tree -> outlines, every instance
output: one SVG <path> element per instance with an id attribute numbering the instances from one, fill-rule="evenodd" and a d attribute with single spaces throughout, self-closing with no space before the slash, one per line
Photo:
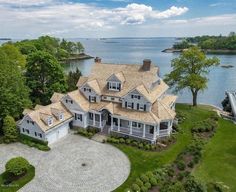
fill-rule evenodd
<path id="1" fill-rule="evenodd" d="M 67 79 L 68 91 L 72 91 L 76 89 L 77 88 L 76 85 L 81 75 L 82 75 L 79 69 L 77 67 L 75 72 L 71 71 L 69 73 L 67 77 Z"/>
<path id="2" fill-rule="evenodd" d="M 17 66 L 18 67 L 24 68 L 26 64 L 26 59 L 24 55 L 22 55 L 18 48 L 11 43 L 6 43 L 8 44 L 5 44 L 0 48 L 4 51 L 8 58 L 12 63 L 13 64 Z"/>
<path id="3" fill-rule="evenodd" d="M 29 90 L 27 86 L 25 84 L 25 79 L 22 74 L 22 70 L 16 65 L 15 66 L 16 61 L 18 61 L 14 55 L 12 56 L 15 52 L 7 52 L 6 54 L 5 48 L 1 47 L 0 48 L 0 101 L 0 120 L 2 120 L 5 116 L 10 115 L 15 118 L 19 118 L 19 117 L 22 113 L 22 112 L 25 107 L 30 107 L 31 103 L 29 99 Z"/>
<path id="4" fill-rule="evenodd" d="M 3 126 L 4 140 L 6 143 L 15 142 L 17 141 L 19 134 L 16 124 L 16 123 L 13 117 L 9 116 L 6 116 L 3 121 Z"/>
<path id="5" fill-rule="evenodd" d="M 54 91 L 55 92 L 65 92 L 66 90 L 66 84 L 65 77 L 63 71 L 63 69 L 56 59 L 55 57 L 48 53 L 43 51 L 36 51 L 28 56 L 27 60 L 26 71 L 26 78 L 27 84 L 31 90 L 31 97 L 33 101 L 39 100 L 41 104 L 48 104 L 50 98 Z"/>
<path id="6" fill-rule="evenodd" d="M 31 165 L 29 163 L 25 158 L 21 157 L 15 157 L 17 158 L 13 158 L 8 161 L 5 166 L 6 172 L 7 172 L 14 175 L 15 176 L 20 176 L 26 174 L 29 169 Z"/>
<path id="7" fill-rule="evenodd" d="M 205 54 L 198 48 L 197 47 L 193 47 L 183 52 L 179 57 L 172 60 L 171 63 L 173 70 L 172 72 L 166 75 L 165 80 L 171 87 L 173 87 L 175 92 L 178 92 L 184 89 L 188 89 L 191 91 L 192 95 L 192 102 L 193 106 L 197 106 L 197 100 L 198 92 L 203 90 L 207 88 L 207 83 L 208 81 L 207 76 L 211 67 L 219 65 L 219 59 L 215 57 L 211 58 L 207 58 Z"/>

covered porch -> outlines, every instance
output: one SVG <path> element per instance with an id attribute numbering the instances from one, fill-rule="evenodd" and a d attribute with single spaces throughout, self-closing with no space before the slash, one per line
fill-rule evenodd
<path id="1" fill-rule="evenodd" d="M 156 141 L 157 138 L 162 137 L 169 136 L 171 132 L 171 126 L 172 128 L 171 120 L 164 122 L 160 122 L 159 124 L 155 124 L 140 122 L 132 120 L 129 120 L 122 117 L 111 117 L 111 127 L 110 129 L 111 131 L 135 137 L 151 141 Z"/>
<path id="2" fill-rule="evenodd" d="M 98 128 L 103 129 L 106 124 L 106 118 L 105 120 L 103 112 L 99 112 L 91 111 L 92 112 L 88 112 L 88 125 L 93 127 L 97 127 Z"/>

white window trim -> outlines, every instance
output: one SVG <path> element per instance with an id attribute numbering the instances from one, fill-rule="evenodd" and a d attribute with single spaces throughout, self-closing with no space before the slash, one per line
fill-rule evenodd
<path id="1" fill-rule="evenodd" d="M 120 82 L 109 81 L 109 90 L 113 90 L 113 91 L 119 91 L 119 86 L 121 86 L 120 84 L 122 84 Z M 113 88 L 113 85 L 115 88 Z M 114 85 L 115 85 L 115 86 Z"/>

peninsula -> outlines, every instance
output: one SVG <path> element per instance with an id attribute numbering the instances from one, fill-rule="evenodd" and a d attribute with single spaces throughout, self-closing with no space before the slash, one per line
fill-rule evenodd
<path id="1" fill-rule="evenodd" d="M 236 54 L 236 33 L 234 32 L 230 32 L 228 36 L 221 36 L 223 35 L 215 36 L 207 36 L 209 35 L 204 36 L 200 36 L 183 38 L 180 42 L 175 43 L 171 48 L 168 48 L 162 51 L 168 53 L 181 52 L 193 46 L 197 46 L 203 50 L 204 52 L 212 54 Z"/>

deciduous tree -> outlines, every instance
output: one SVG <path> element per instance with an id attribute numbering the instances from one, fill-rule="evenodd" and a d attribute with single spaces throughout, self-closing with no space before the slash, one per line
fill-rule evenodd
<path id="1" fill-rule="evenodd" d="M 174 70 L 170 73 L 166 75 L 165 80 L 171 87 L 173 87 L 176 92 L 179 92 L 180 90 L 187 89 L 191 91 L 192 95 L 192 102 L 193 106 L 197 106 L 197 98 L 199 91 L 202 91 L 207 88 L 207 83 L 208 81 L 207 76 L 211 67 L 213 66 L 217 66 L 219 63 L 219 59 L 215 57 L 211 58 L 207 58 L 205 54 L 198 48 L 197 47 L 193 47 L 183 52 L 179 57 L 172 60 L 172 64 L 171 65 L 173 69 Z"/>

